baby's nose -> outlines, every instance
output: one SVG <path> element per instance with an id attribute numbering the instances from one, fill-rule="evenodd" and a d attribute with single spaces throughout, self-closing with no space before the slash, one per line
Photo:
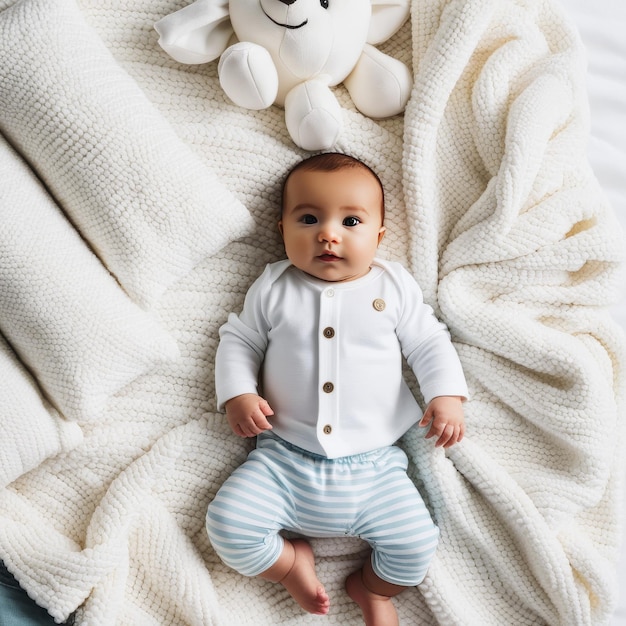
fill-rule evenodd
<path id="1" fill-rule="evenodd" d="M 319 240 L 327 242 L 334 242 L 339 241 L 339 235 L 336 230 L 329 226 L 321 226 L 319 233 Z"/>

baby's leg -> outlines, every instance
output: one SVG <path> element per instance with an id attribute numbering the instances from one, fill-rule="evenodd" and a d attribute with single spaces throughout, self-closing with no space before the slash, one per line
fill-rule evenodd
<path id="1" fill-rule="evenodd" d="M 303 609 L 313 614 L 324 615 L 328 613 L 330 604 L 329 597 L 316 575 L 314 554 L 308 542 L 300 539 L 290 540 L 285 540 L 283 550 L 278 560 L 267 570 L 259 575 L 265 579 L 282 584 Z"/>
<path id="2" fill-rule="evenodd" d="M 352 573 L 346 580 L 345 584 L 348 595 L 358 604 L 361 609 L 366 626 L 399 626 L 397 613 L 391 598 L 402 592 L 406 587 L 396 585 L 386 582 L 376 575 L 372 568 L 370 559 L 368 559 L 362 568 Z"/>
<path id="3" fill-rule="evenodd" d="M 351 532 L 370 543 L 374 551 L 362 569 L 350 575 L 346 581 L 346 589 L 351 598 L 360 606 L 367 626 L 397 626 L 398 618 L 391 599 L 409 586 L 416 586 L 422 582 L 436 549 L 439 533 L 417 489 L 406 473 L 407 457 L 399 448 L 391 448 L 386 456 L 387 466 L 385 470 L 379 470 L 370 491 L 370 499 L 355 522 Z"/>
<path id="4" fill-rule="evenodd" d="M 293 498 L 285 485 L 289 483 L 290 472 L 283 469 L 291 461 L 285 450 L 275 451 L 276 444 L 269 441 L 262 447 L 252 451 L 248 458 L 224 483 L 209 506 L 207 513 L 207 531 L 213 547 L 224 563 L 246 576 L 258 576 L 271 581 L 281 583 L 298 603 L 309 612 L 322 615 L 328 613 L 330 602 L 325 590 L 316 575 L 314 554 L 310 546 L 305 540 L 286 540 L 278 533 L 281 529 L 299 527 Z"/>

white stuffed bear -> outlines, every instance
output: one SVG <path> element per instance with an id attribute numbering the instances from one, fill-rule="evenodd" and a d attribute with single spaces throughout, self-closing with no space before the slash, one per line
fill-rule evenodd
<path id="1" fill-rule="evenodd" d="M 209 62 L 221 56 L 218 66 L 220 84 L 229 98 L 237 105 L 254 110 L 266 108 L 275 103 L 284 107 L 287 128 L 294 142 L 304 149 L 313 151 L 330 149 L 336 141 L 342 128 L 342 111 L 330 87 L 344 82 L 357 108 L 371 118 L 383 118 L 401 113 L 405 108 L 412 86 L 411 74 L 405 64 L 383 53 L 373 46 L 392 36 L 409 17 L 409 0 L 197 0 L 192 4 L 165 17 L 155 24 L 161 47 L 180 63 L 195 64 Z"/>

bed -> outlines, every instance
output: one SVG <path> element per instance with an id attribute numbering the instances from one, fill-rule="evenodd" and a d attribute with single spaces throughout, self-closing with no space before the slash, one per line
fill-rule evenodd
<path id="1" fill-rule="evenodd" d="M 203 531 L 206 506 L 224 479 L 244 458 L 252 443 L 233 438 L 214 404 L 213 363 L 218 329 L 265 263 L 282 258 L 276 211 L 282 177 L 306 153 L 292 144 L 278 106 L 254 113 L 232 105 L 219 87 L 215 62 L 190 67 L 173 61 L 158 45 L 153 23 L 188 3 L 183 0 L 20 0 L 0 0 L 0 414 L 0 558 L 32 599 L 60 623 L 72 616 L 82 625 L 294 625 L 320 622 L 302 611 L 281 588 L 229 572 L 215 556 Z M 585 0 L 413 0 L 408 22 L 380 49 L 411 66 L 415 85 L 404 115 L 376 122 L 358 113 L 342 85 L 334 89 L 344 112 L 344 129 L 336 148 L 362 158 L 378 171 L 387 191 L 387 230 L 380 256 L 405 263 L 421 285 L 427 300 L 448 325 L 465 368 L 471 392 L 466 440 L 448 451 L 434 450 L 415 428 L 400 441 L 411 461 L 410 471 L 441 530 L 441 544 L 425 582 L 395 599 L 402 624 L 616 626 L 626 624 L 626 572 L 622 556 L 626 423 L 626 283 L 623 266 L 626 213 L 626 47 L 623 42 L 626 7 L 616 0 L 587 7 Z M 333 601 L 326 624 L 360 624 L 358 609 L 343 592 L 343 579 L 365 555 L 366 547 L 356 539 L 313 540 L 320 572 Z"/>

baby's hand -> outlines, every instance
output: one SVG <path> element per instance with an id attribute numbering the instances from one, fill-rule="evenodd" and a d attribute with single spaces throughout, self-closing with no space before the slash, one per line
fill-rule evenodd
<path id="1" fill-rule="evenodd" d="M 465 423 L 461 397 L 453 396 L 439 396 L 432 399 L 425 411 L 423 417 L 419 423 L 419 426 L 424 427 L 430 423 L 430 428 L 425 438 L 438 437 L 436 444 L 437 447 L 442 446 L 447 448 L 462 440 L 465 432 Z"/>
<path id="2" fill-rule="evenodd" d="M 255 394 L 244 394 L 232 398 L 225 403 L 225 407 L 228 421 L 231 428 L 235 434 L 241 437 L 253 437 L 266 430 L 272 429 L 272 426 L 266 418 L 274 414 L 270 406 L 266 400 Z"/>

